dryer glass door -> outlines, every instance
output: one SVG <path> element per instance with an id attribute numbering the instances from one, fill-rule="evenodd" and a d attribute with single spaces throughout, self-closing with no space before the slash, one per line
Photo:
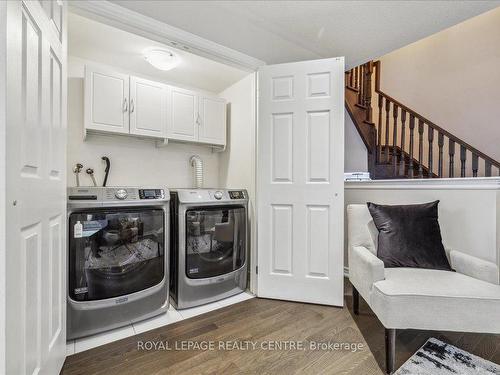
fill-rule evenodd
<path id="1" fill-rule="evenodd" d="M 186 213 L 186 274 L 188 278 L 198 279 L 218 276 L 232 272 L 242 267 L 245 263 L 246 241 L 246 216 L 244 206 L 230 206 L 228 207 L 212 207 L 189 209 Z"/>
<path id="2" fill-rule="evenodd" d="M 76 213 L 70 214 L 69 227 L 69 296 L 76 301 L 89 301 L 116 297 L 140 291 L 158 284 L 164 279 L 165 265 L 164 211 L 160 209 L 120 209 L 113 210 L 100 210 Z"/>

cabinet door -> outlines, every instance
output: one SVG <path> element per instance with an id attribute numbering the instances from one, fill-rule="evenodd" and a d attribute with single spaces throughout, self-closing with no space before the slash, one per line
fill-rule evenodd
<path id="1" fill-rule="evenodd" d="M 105 69 L 86 66 L 85 71 L 85 128 L 95 130 L 129 134 L 129 114 L 128 110 L 129 90 L 129 76 Z"/>
<path id="2" fill-rule="evenodd" d="M 220 145 L 226 145 L 226 100 L 214 97 L 202 96 L 200 98 L 200 116 L 199 137 L 199 141 L 201 142 Z"/>
<path id="3" fill-rule="evenodd" d="M 196 93 L 192 91 L 174 87 L 171 87 L 170 102 L 170 116 L 167 128 L 167 137 L 173 139 L 188 141 L 198 141 L 198 97 Z"/>
<path id="4" fill-rule="evenodd" d="M 130 101 L 129 105 L 130 119 L 130 134 L 146 136 L 161 137 L 166 137 L 166 111 L 168 86 L 160 83 L 147 80 L 131 76 L 130 79 Z"/>

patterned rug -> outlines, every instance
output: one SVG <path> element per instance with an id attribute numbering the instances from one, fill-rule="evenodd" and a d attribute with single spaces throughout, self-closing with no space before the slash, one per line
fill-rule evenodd
<path id="1" fill-rule="evenodd" d="M 467 375 L 471 374 L 478 375 L 500 375 L 500 366 L 448 344 L 434 338 L 430 338 L 401 368 L 394 373 L 394 375 L 449 375 L 453 374 L 462 375 Z"/>

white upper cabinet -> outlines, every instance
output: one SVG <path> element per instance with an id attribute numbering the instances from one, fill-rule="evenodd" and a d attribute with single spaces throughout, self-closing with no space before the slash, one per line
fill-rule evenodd
<path id="1" fill-rule="evenodd" d="M 220 146 L 226 146 L 226 100 L 217 97 L 157 82 L 119 73 L 104 67 L 85 66 L 85 103 L 84 116 L 85 130 L 126 134 L 190 142 L 197 142 Z"/>
<path id="2" fill-rule="evenodd" d="M 87 66 L 85 74 L 85 111 L 84 120 L 86 129 L 129 134 L 129 115 L 128 111 L 129 101 L 129 76 L 109 70 Z"/>
<path id="3" fill-rule="evenodd" d="M 130 134 L 145 136 L 161 137 L 162 138 L 166 137 L 167 109 L 167 99 L 169 87 L 161 83 L 130 76 L 130 101 L 129 105 L 130 121 Z"/>
<path id="4" fill-rule="evenodd" d="M 196 92 L 179 88 L 173 87 L 171 89 L 171 98 L 170 119 L 167 131 L 167 137 L 169 138 L 186 141 L 197 141 L 198 139 L 199 116 L 198 109 L 198 96 Z"/>
<path id="5" fill-rule="evenodd" d="M 223 99 L 215 97 L 204 96 L 200 96 L 199 103 L 199 112 L 200 116 L 199 121 L 199 142 L 201 142 L 219 145 L 225 145 L 226 141 L 226 101 Z"/>

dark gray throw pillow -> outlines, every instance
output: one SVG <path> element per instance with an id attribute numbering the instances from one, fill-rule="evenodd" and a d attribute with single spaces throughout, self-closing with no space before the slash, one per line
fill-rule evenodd
<path id="1" fill-rule="evenodd" d="M 377 256 L 384 262 L 385 267 L 405 267 L 447 270 L 451 270 L 442 241 L 438 217 L 438 201 L 428 203 L 409 205 L 380 205 L 369 202 L 368 209 L 379 232 Z"/>

